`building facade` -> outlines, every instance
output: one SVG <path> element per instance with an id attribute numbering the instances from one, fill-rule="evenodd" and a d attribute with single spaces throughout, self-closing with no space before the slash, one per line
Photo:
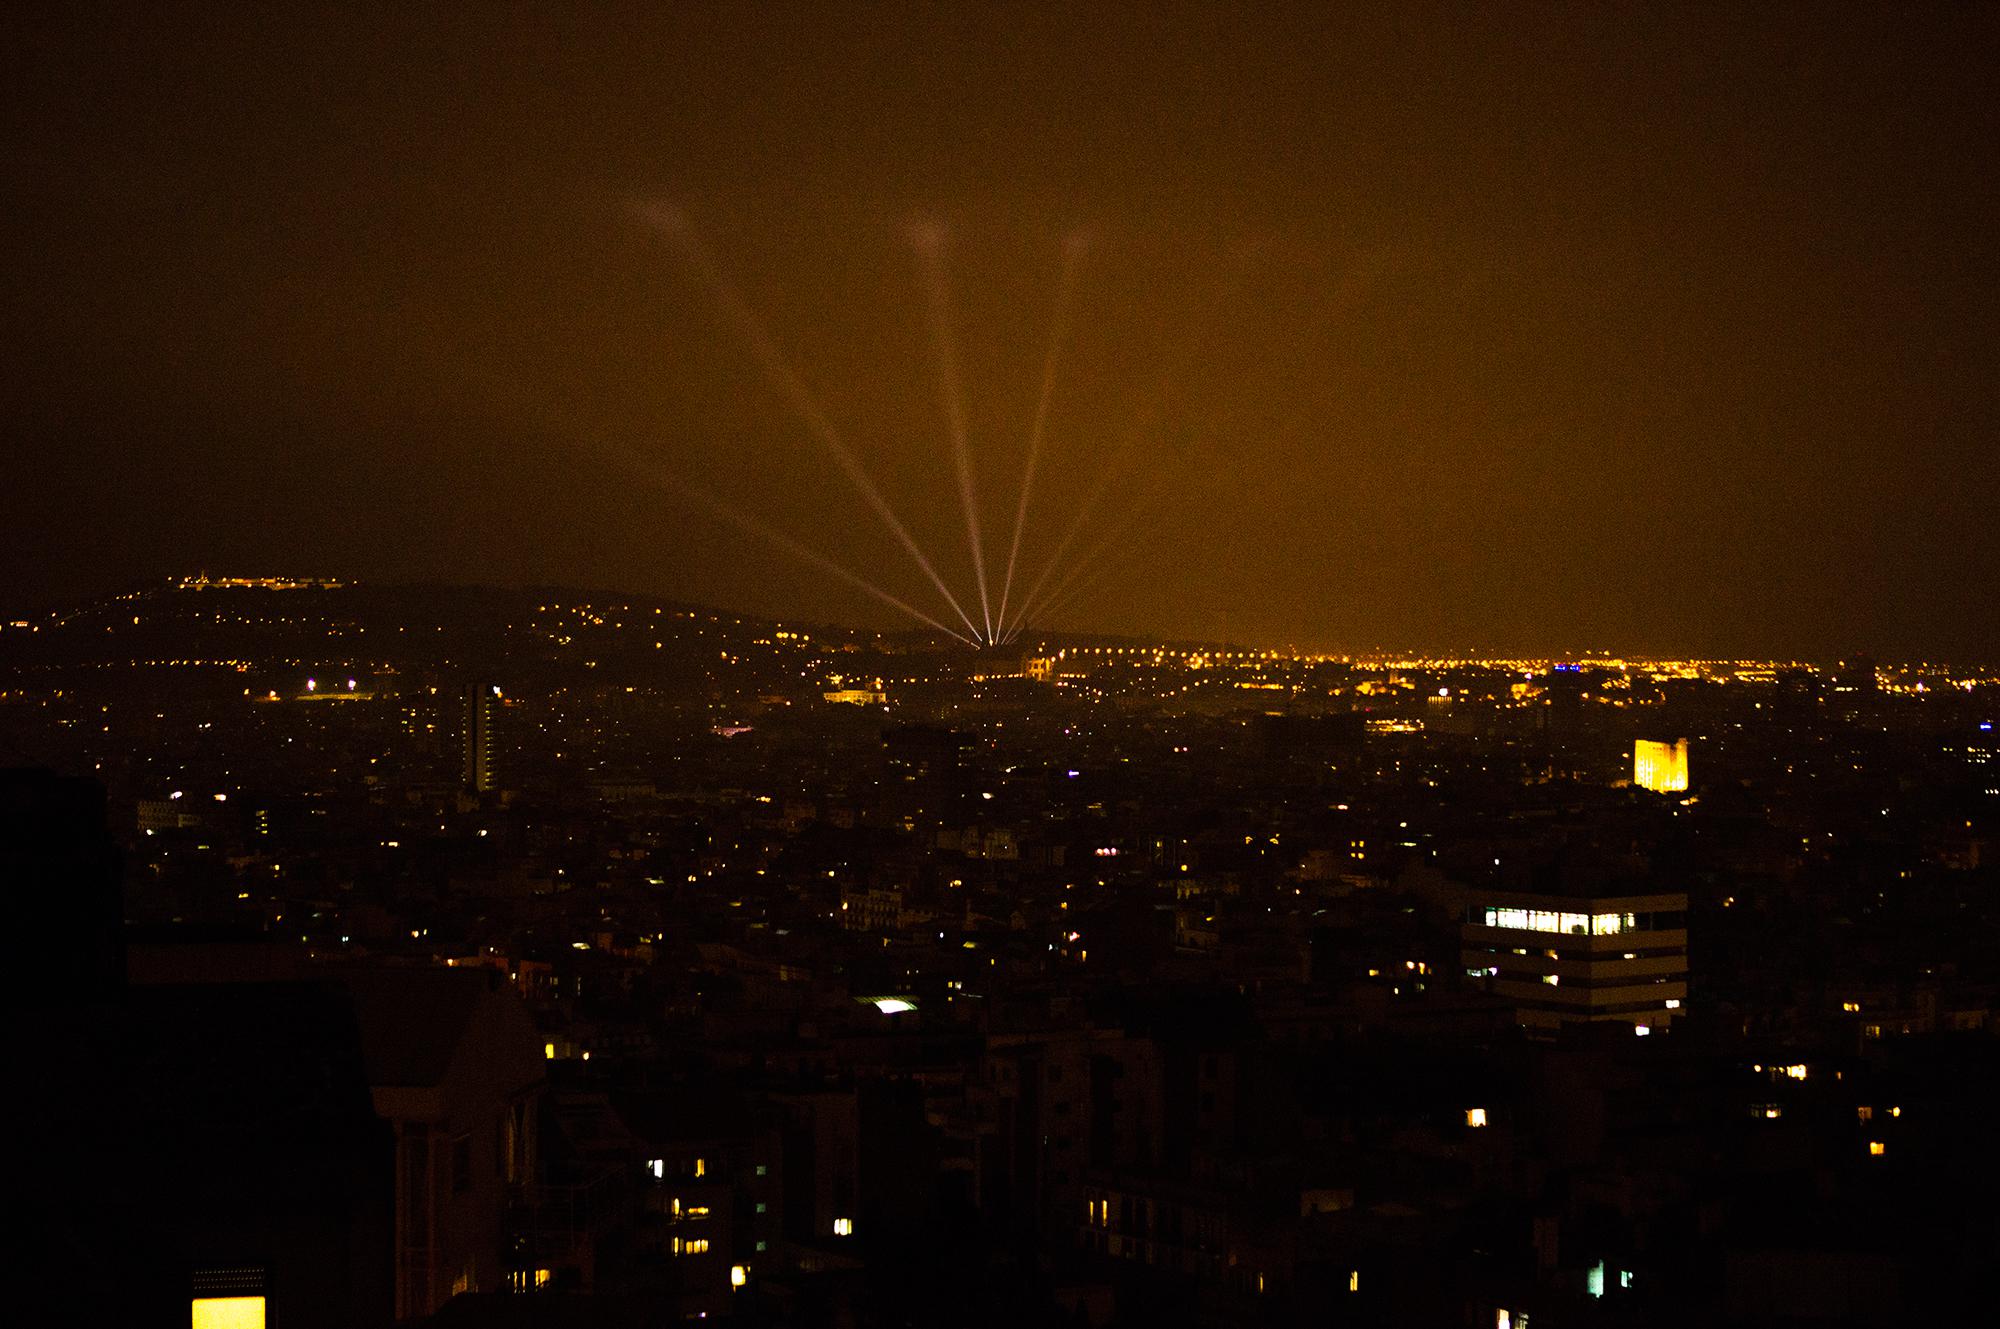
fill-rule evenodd
<path id="1" fill-rule="evenodd" d="M 1473 891 L 1468 894 L 1461 930 L 1462 959 L 1468 978 L 1483 980 L 1485 989 L 1514 1003 L 1521 1025 L 1552 1029 L 1568 1022 L 1621 1021 L 1648 1033 L 1671 1025 L 1687 1002 L 1687 896 L 1683 893 L 1588 898 L 1493 891 Z"/>

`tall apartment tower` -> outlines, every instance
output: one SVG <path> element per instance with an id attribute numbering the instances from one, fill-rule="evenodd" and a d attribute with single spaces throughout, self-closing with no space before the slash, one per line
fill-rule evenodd
<path id="1" fill-rule="evenodd" d="M 499 787 L 494 730 L 497 714 L 502 702 L 501 690 L 497 686 L 477 683 L 468 686 L 465 693 L 462 722 L 462 781 L 467 790 L 479 793 L 491 792 Z"/>

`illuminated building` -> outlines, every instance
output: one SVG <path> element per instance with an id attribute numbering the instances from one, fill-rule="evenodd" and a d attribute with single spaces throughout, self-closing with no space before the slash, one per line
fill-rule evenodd
<path id="1" fill-rule="evenodd" d="M 1684 738 L 1671 742 L 1642 739 L 1635 741 L 1633 783 L 1636 787 L 1659 793 L 1685 792 L 1689 787 L 1688 768 L 1688 742 Z"/>
<path id="2" fill-rule="evenodd" d="M 1568 1022 L 1626 1022 L 1649 1032 L 1670 1025 L 1687 998 L 1686 894 L 1588 898 L 1478 890 L 1469 898 L 1461 930 L 1462 960 L 1469 978 L 1483 979 L 1487 990 L 1513 1002 L 1521 1025 L 1550 1029 Z"/>
<path id="3" fill-rule="evenodd" d="M 498 787 L 494 737 L 494 722 L 503 697 L 497 685 L 473 684 L 465 692 L 462 728 L 462 779 L 466 789 L 480 793 L 491 792 Z"/>
<path id="4" fill-rule="evenodd" d="M 192 1329 L 264 1329 L 266 1300 L 262 1295 L 246 1296 L 197 1296 L 192 1299 Z"/>
<path id="5" fill-rule="evenodd" d="M 833 675 L 829 681 L 829 688 L 821 693 L 823 700 L 830 703 L 860 705 L 882 704 L 886 702 L 886 694 L 881 679 L 875 679 L 871 685 L 850 684 L 842 675 Z"/>

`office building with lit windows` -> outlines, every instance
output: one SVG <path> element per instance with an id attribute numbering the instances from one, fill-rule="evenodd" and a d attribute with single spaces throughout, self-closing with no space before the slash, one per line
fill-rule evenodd
<path id="1" fill-rule="evenodd" d="M 1687 895 L 1680 893 L 1587 898 L 1542 894 L 1476 890 L 1468 894 L 1461 931 L 1462 959 L 1468 979 L 1514 1004 L 1520 1024 L 1549 1030 L 1571 1022 L 1625 1022 L 1648 1034 L 1672 1024 L 1687 1002 Z"/>

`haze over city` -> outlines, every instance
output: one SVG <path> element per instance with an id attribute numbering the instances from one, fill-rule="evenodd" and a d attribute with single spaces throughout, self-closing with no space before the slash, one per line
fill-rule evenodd
<path id="1" fill-rule="evenodd" d="M 1322 650 L 1992 659 L 1996 387 L 1993 14 L 1977 7 L 1866 8 L 1835 21 L 1708 8 L 1371 6 L 1232 14 L 1185 3 L 1120 14 L 935 6 L 612 7 L 562 16 L 476 8 L 16 10 L 8 14 L 6 355 L 6 606 L 23 612 L 197 572 L 624 589 L 767 613 L 892 627 L 908 617 L 799 553 L 801 546 L 962 632 L 965 628 L 723 306 L 723 278 L 954 596 L 979 599 L 960 480 L 970 481 L 990 599 L 997 607 L 1031 449 L 1040 448 L 1016 579 L 1104 541 L 1103 573 L 1053 612 L 1056 626 Z M 657 224 L 666 215 L 708 255 L 708 271 Z"/>

